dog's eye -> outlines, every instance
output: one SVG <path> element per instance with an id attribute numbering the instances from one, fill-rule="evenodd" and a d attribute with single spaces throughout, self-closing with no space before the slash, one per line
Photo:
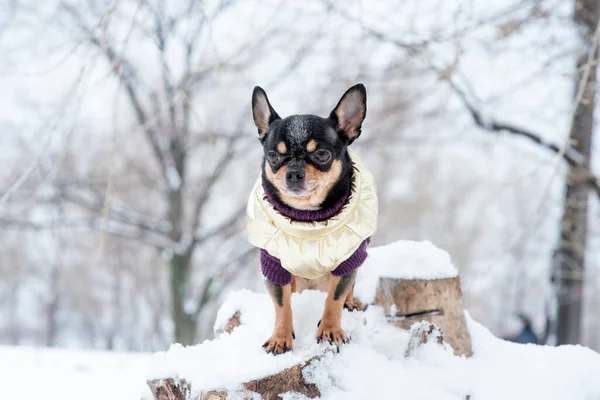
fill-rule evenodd
<path id="1" fill-rule="evenodd" d="M 269 151 L 267 154 L 267 158 L 270 164 L 276 164 L 280 161 L 280 157 L 281 157 L 278 152 L 273 151 Z"/>
<path id="2" fill-rule="evenodd" d="M 318 150 L 314 153 L 313 157 L 317 162 L 321 163 L 325 163 L 329 162 L 332 156 L 330 151 L 322 149 L 321 149 L 319 150 Z"/>

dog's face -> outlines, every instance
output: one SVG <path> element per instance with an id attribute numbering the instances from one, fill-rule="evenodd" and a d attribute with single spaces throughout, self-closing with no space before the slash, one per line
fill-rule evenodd
<path id="1" fill-rule="evenodd" d="M 263 173 L 268 182 L 275 188 L 280 199 L 289 206 L 299 209 L 318 209 L 325 202 L 332 190 L 345 176 L 349 176 L 348 172 L 351 167 L 347 155 L 347 147 L 361 134 L 361 126 L 366 114 L 366 89 L 361 83 L 347 90 L 327 119 L 313 115 L 295 115 L 281 119 L 271 105 L 266 94 L 262 88 L 256 87 L 253 92 L 252 103 L 253 116 L 264 151 Z"/>

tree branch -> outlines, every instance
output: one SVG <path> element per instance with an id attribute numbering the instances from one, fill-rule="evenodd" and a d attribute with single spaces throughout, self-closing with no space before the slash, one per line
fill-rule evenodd
<path id="1" fill-rule="evenodd" d="M 570 146 L 565 151 L 557 145 L 546 141 L 540 134 L 509 123 L 489 118 L 476 108 L 464 91 L 458 87 L 452 79 L 454 68 L 439 69 L 430 64 L 430 69 L 437 73 L 439 77 L 445 79 L 471 115 L 476 125 L 485 130 L 492 132 L 504 132 L 527 138 L 535 144 L 560 156 L 572 167 L 577 168 L 581 171 L 580 177 L 581 183 L 587 183 L 600 199 L 600 181 L 593 173 L 586 158 Z M 360 23 L 364 31 L 381 42 L 392 44 L 405 51 L 412 56 L 417 56 L 427 48 L 427 41 L 413 44 L 403 42 L 381 31 L 365 25 L 358 19 L 339 9 L 329 0 L 323 1 L 334 9 L 347 20 Z M 456 59 L 454 67 L 459 63 Z"/>
<path id="2" fill-rule="evenodd" d="M 474 106 L 466 93 L 455 84 L 452 79 L 448 79 L 449 85 L 469 112 L 477 126 L 485 130 L 493 132 L 504 132 L 518 136 L 524 137 L 541 147 L 558 155 L 562 153 L 562 157 L 571 167 L 578 168 L 583 172 L 581 180 L 589 185 L 600 198 L 600 182 L 596 176 L 591 172 L 588 162 L 582 155 L 570 146 L 563 153 L 558 145 L 547 141 L 538 133 L 502 121 L 498 121 L 488 116 L 484 116 L 482 112 Z"/>
<path id="3" fill-rule="evenodd" d="M 245 263 L 247 259 L 258 250 L 252 246 L 248 246 L 248 248 L 238 255 L 217 266 L 215 269 L 217 273 L 208 277 L 205 281 L 201 290 L 198 303 L 194 312 L 196 319 L 200 315 L 205 306 L 209 303 L 210 300 L 219 296 L 227 285 L 233 278 L 239 269 L 239 264 Z"/>
<path id="4" fill-rule="evenodd" d="M 93 29 L 84 24 L 82 15 L 71 5 L 62 3 L 62 8 L 71 16 L 78 27 L 87 38 L 90 43 L 104 54 L 111 67 L 111 70 L 123 84 L 128 97 L 133 108 L 137 119 L 145 134 L 147 139 L 158 162 L 165 182 L 168 182 L 167 164 L 156 133 L 151 127 L 152 123 L 143 108 L 137 92 L 134 83 L 139 81 L 135 68 L 133 66 L 123 54 L 118 54 L 116 50 L 107 40 L 103 40 L 94 33 Z"/>
<path id="5" fill-rule="evenodd" d="M 195 203 L 192 216 L 193 219 L 192 232 L 196 232 L 199 228 L 201 214 L 210 196 L 210 194 L 213 188 L 223 174 L 227 165 L 233 160 L 235 153 L 235 145 L 239 137 L 230 140 L 225 152 L 214 168 L 212 174 L 208 179 L 203 188 L 202 192 Z"/>
<path id="6" fill-rule="evenodd" d="M 156 234 L 167 235 L 171 229 L 170 225 L 167 221 L 138 213 L 134 211 L 116 207 L 117 206 L 111 204 L 108 214 L 108 218 L 113 221 L 121 223 L 140 229 L 149 231 Z M 58 195 L 63 199 L 79 206 L 91 212 L 102 215 L 104 210 L 105 200 L 101 192 L 88 185 L 90 189 L 89 193 L 94 199 L 85 198 L 85 196 L 79 195 L 63 187 L 58 187 Z"/>
<path id="7" fill-rule="evenodd" d="M 203 234 L 198 231 L 193 231 L 195 232 L 194 239 L 194 244 L 200 244 L 213 237 L 225 231 L 233 226 L 245 213 L 246 207 L 245 202 L 242 206 L 227 219 L 217 226 Z"/>
<path id="8" fill-rule="evenodd" d="M 16 230 L 43 231 L 61 228 L 76 228 L 103 231 L 113 236 L 145 242 L 159 249 L 166 249 L 173 248 L 177 245 L 162 235 L 157 235 L 150 231 L 134 227 L 125 227 L 119 224 L 107 224 L 103 225 L 103 219 L 99 217 L 66 218 L 57 220 L 55 219 L 46 221 L 36 222 L 24 220 L 17 220 L 0 217 L 0 227 L 4 230 Z"/>
<path id="9" fill-rule="evenodd" d="M 164 22 L 165 16 L 165 0 L 160 0 L 157 5 L 157 7 L 153 10 L 155 18 L 155 31 L 157 46 L 160 55 L 162 82 L 163 80 L 163 87 L 168 105 L 169 115 L 171 123 L 171 133 L 174 134 L 177 130 L 175 99 L 175 89 L 171 79 L 171 75 L 166 58 L 167 38 L 165 34 Z"/>

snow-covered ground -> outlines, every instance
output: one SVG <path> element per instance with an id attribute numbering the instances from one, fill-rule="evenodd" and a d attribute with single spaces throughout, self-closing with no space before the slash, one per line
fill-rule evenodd
<path id="1" fill-rule="evenodd" d="M 0 379 L 1 393 L 0 398 L 8 400 L 14 399 L 25 400 L 53 399 L 68 400 L 137 400 L 148 394 L 144 377 L 144 372 L 149 358 L 149 354 L 122 353 L 24 347 L 0 347 Z"/>
<path id="2" fill-rule="evenodd" d="M 420 348 L 413 357 L 406 359 L 404 354 L 410 335 L 388 324 L 381 308 L 372 306 L 365 312 L 344 312 L 342 326 L 352 336 L 352 342 L 342 347 L 340 353 L 328 353 L 319 361 L 311 364 L 308 381 L 315 383 L 322 393 L 322 399 L 395 399 L 399 398 L 439 400 L 450 399 L 464 400 L 468 394 L 473 399 L 498 399 L 591 400 L 600 399 L 600 354 L 581 346 L 548 347 L 516 344 L 496 338 L 484 327 L 467 316 L 468 327 L 472 338 L 474 354 L 470 359 L 454 356 L 450 349 L 434 344 L 428 344 Z M 294 352 L 278 356 L 266 355 L 261 345 L 271 332 L 274 318 L 271 301 L 268 295 L 243 291 L 232 294 L 224 310 L 241 309 L 242 326 L 235 329 L 232 334 L 224 334 L 217 339 L 186 348 L 174 344 L 167 353 L 158 353 L 152 358 L 147 376 L 150 380 L 161 377 L 179 377 L 191 382 L 193 390 L 229 388 L 235 391 L 237 384 L 278 372 L 321 353 L 326 346 L 317 344 L 314 337 L 325 297 L 323 293 L 308 291 L 293 295 L 294 324 L 296 336 Z M 221 318 L 217 323 L 222 324 L 225 319 Z"/>
<path id="3" fill-rule="evenodd" d="M 449 347 L 432 344 L 423 345 L 409 358 L 404 357 L 410 334 L 389 325 L 381 307 L 371 306 L 364 312 L 343 312 L 342 328 L 353 338 L 351 343 L 342 347 L 339 353 L 330 352 L 309 367 L 306 379 L 316 384 L 324 400 L 343 399 L 466 399 L 498 399 L 591 400 L 600 399 L 600 354 L 581 346 L 550 347 L 514 344 L 497 338 L 467 315 L 467 321 L 472 340 L 474 354 L 470 359 L 455 356 Z M 273 305 L 268 295 L 244 290 L 232 293 L 220 310 L 214 329 L 218 332 L 236 311 L 241 311 L 241 325 L 230 334 L 224 333 L 216 338 L 192 347 L 172 346 L 169 351 L 155 354 L 151 359 L 146 377 L 150 379 L 169 377 L 185 379 L 191 383 L 194 392 L 211 389 L 238 390 L 241 383 L 269 375 L 323 353 L 328 344 L 317 344 L 315 338 L 316 326 L 321 314 L 326 294 L 314 291 L 307 291 L 292 296 L 296 340 L 293 352 L 278 356 L 267 355 L 260 345 L 270 336 L 274 321 Z M 406 250 L 413 256 L 403 259 L 403 274 L 415 278 L 424 275 L 430 278 L 456 275 L 447 254 L 428 243 L 398 242 L 392 245 L 373 249 L 369 261 L 388 264 Z M 380 271 L 395 275 L 387 267 L 381 266 Z M 360 290 L 367 297 L 371 289 L 366 287 Z"/>

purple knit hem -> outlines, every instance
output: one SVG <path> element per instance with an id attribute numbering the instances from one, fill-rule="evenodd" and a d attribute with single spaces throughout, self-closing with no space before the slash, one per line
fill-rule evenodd
<path id="1" fill-rule="evenodd" d="M 335 215 L 347 204 L 350 195 L 348 192 L 338 200 L 335 204 L 328 208 L 316 210 L 299 210 L 291 207 L 277 200 L 277 199 L 268 189 L 262 181 L 261 182 L 268 201 L 273 207 L 277 211 L 281 214 L 289 218 L 299 221 L 321 221 L 329 219 Z"/>
<path id="2" fill-rule="evenodd" d="M 292 277 L 291 273 L 282 267 L 279 259 L 270 255 L 265 249 L 261 249 L 260 254 L 261 269 L 264 277 L 271 282 L 275 284 L 283 286 L 291 283 Z"/>
<path id="3" fill-rule="evenodd" d="M 363 241 L 357 250 L 347 259 L 340 264 L 336 269 L 331 272 L 332 275 L 338 277 L 347 275 L 353 272 L 357 269 L 363 264 L 367 257 L 367 248 L 370 242 L 370 238 Z"/>

